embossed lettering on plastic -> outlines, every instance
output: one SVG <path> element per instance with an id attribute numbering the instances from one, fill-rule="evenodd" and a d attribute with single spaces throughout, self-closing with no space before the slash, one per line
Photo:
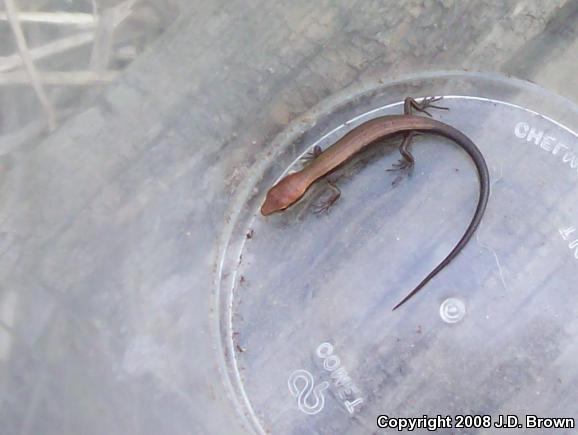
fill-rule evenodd
<path id="1" fill-rule="evenodd" d="M 572 150 L 569 146 L 563 143 L 553 136 L 544 131 L 532 126 L 526 122 L 518 122 L 514 128 L 514 135 L 518 138 L 526 141 L 537 146 L 544 151 L 555 156 L 559 155 L 563 163 L 567 165 L 572 169 L 578 169 L 578 154 Z"/>
<path id="2" fill-rule="evenodd" d="M 325 342 L 318 346 L 316 353 L 323 361 L 323 366 L 325 370 L 329 372 L 335 388 L 337 395 L 350 414 L 354 414 L 357 406 L 358 407 L 365 401 L 361 395 L 361 391 L 352 380 L 348 373 L 347 369 L 341 364 L 341 360 L 334 352 L 334 348 L 331 343 Z"/>
<path id="3" fill-rule="evenodd" d="M 360 390 L 351 378 L 346 368 L 342 365 L 341 360 L 334 352 L 334 347 L 331 343 L 325 342 L 316 347 L 316 355 L 321 359 L 323 368 L 329 375 L 332 387 L 337 397 L 343 404 L 350 414 L 354 414 L 364 401 Z M 304 369 L 300 369 L 292 372 L 288 380 L 288 386 L 292 395 L 297 398 L 297 405 L 300 410 L 306 414 L 311 415 L 315 415 L 322 411 L 325 405 L 325 398 L 324 391 L 330 387 L 330 382 L 323 381 L 316 385 L 313 375 L 308 371 Z"/>
<path id="4" fill-rule="evenodd" d="M 314 379 L 311 373 L 303 369 L 300 369 L 293 372 L 289 378 L 288 383 L 289 390 L 293 396 L 297 397 L 298 408 L 306 414 L 311 415 L 318 414 L 324 408 L 325 400 L 323 393 L 329 386 L 329 383 L 325 381 L 314 387 Z"/>
<path id="5" fill-rule="evenodd" d="M 572 226 L 559 229 L 560 234 L 564 240 L 569 240 L 568 247 L 574 253 L 574 258 L 578 260 L 578 234 L 573 236 L 572 235 L 576 230 L 576 228 Z"/>

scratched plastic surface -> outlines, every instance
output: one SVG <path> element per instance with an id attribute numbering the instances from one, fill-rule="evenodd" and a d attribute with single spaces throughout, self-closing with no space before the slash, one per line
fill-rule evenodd
<path id="1" fill-rule="evenodd" d="M 448 75 L 386 85 L 346 100 L 329 102 L 302 122 L 296 123 L 273 142 L 271 161 L 265 162 L 260 180 L 245 187 L 246 196 L 237 197 L 240 211 L 225 230 L 226 249 L 222 259 L 218 310 L 223 360 L 235 399 L 256 433 L 343 434 L 374 433 L 377 415 L 405 416 L 474 414 L 501 415 L 576 416 L 578 397 L 578 295 L 575 284 L 578 254 L 578 139 L 571 129 L 578 129 L 578 113 L 571 103 L 528 84 L 482 76 Z M 463 131 L 481 148 L 491 173 L 491 197 L 480 228 L 463 252 L 416 296 L 395 313 L 391 308 L 444 258 L 463 233 L 472 216 L 479 193 L 475 167 L 464 152 L 449 140 L 429 135 L 418 137 L 413 144 L 416 167 L 410 175 L 385 171 L 398 160 L 397 137 L 373 148 L 335 174 L 343 196 L 326 214 L 313 214 L 315 204 L 328 192 L 321 182 L 300 203 L 283 213 L 265 218 L 257 212 L 267 188 L 287 171 L 301 167 L 300 157 L 317 144 L 324 148 L 363 121 L 379 115 L 401 113 L 403 96 L 445 95 L 443 103 L 450 111 L 431 110 L 434 117 Z M 441 429 L 439 433 L 489 433 L 493 430 Z M 509 433 L 525 433 L 520 428 Z"/>

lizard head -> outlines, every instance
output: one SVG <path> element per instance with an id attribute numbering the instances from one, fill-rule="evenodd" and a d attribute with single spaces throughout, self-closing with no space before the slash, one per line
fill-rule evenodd
<path id="1" fill-rule="evenodd" d="M 305 192 L 307 187 L 302 181 L 302 178 L 298 172 L 287 176 L 282 179 L 267 192 L 266 198 L 261 208 L 261 213 L 266 216 L 278 211 L 284 210 L 293 204 L 301 198 Z"/>

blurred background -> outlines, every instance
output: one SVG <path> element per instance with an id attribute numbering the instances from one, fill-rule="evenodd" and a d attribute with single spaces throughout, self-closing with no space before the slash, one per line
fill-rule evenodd
<path id="1" fill-rule="evenodd" d="M 178 3 L 173 1 L 39 1 L 8 0 L 0 16 L 0 45 L 1 99 L 0 133 L 2 137 L 0 152 L 5 153 L 32 140 L 37 140 L 44 130 L 52 130 L 74 112 L 91 103 L 96 95 L 138 56 L 168 27 L 178 14 Z"/>
<path id="2" fill-rule="evenodd" d="M 372 1 L 224 0 L 1 0 L 0 13 L 0 433 L 4 434 L 239 434 L 252 432 L 226 383 L 215 326 L 215 273 L 222 231 L 238 187 L 267 152 L 268 143 L 288 125 L 327 98 L 410 75 L 447 70 L 490 72 L 531 81 L 572 101 L 578 102 L 578 2 L 558 0 L 471 1 L 445 0 Z"/>

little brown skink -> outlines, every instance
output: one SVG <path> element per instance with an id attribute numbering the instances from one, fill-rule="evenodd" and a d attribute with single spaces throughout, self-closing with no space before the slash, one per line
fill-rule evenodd
<path id="1" fill-rule="evenodd" d="M 465 135 L 450 125 L 425 117 L 404 114 L 378 117 L 362 124 L 351 131 L 316 157 L 310 164 L 300 171 L 286 176 L 269 190 L 261 209 L 264 216 L 287 208 L 299 200 L 314 182 L 330 173 L 347 161 L 355 154 L 370 144 L 385 137 L 397 134 L 406 134 L 400 150 L 405 160 L 401 166 L 406 167 L 413 165 L 413 158 L 408 148 L 413 133 L 428 133 L 443 136 L 452 140 L 468 153 L 477 169 L 480 187 L 478 204 L 473 217 L 463 236 L 443 261 L 431 272 L 399 303 L 395 306 L 394 310 L 412 297 L 457 256 L 473 235 L 479 224 L 484 213 L 489 196 L 490 186 L 488 169 L 484 157 L 476 145 Z M 406 101 L 405 110 L 410 113 L 412 107 L 427 113 L 424 108 L 429 106 L 436 107 L 430 104 L 434 99 L 425 100 L 421 104 L 408 97 Z"/>

